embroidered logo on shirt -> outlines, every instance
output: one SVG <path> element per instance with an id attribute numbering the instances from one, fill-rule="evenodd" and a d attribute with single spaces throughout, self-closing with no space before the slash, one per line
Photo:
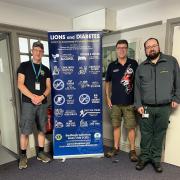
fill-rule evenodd
<path id="1" fill-rule="evenodd" d="M 167 70 L 163 70 L 159 72 L 161 73 L 159 74 L 164 73 L 168 73 L 168 71 Z"/>
<path id="2" fill-rule="evenodd" d="M 113 72 L 119 72 L 119 69 L 114 69 Z"/>
<path id="3" fill-rule="evenodd" d="M 126 93 L 128 94 L 132 91 L 133 87 L 133 82 L 132 84 L 133 76 L 133 69 L 130 67 L 131 65 L 132 64 L 128 65 L 127 69 L 125 71 L 124 75 L 121 80 L 120 83 L 121 81 L 121 83 L 125 88 Z"/>
<path id="4" fill-rule="evenodd" d="M 42 69 L 41 71 L 41 75 L 44 76 L 45 74 L 45 73 Z"/>

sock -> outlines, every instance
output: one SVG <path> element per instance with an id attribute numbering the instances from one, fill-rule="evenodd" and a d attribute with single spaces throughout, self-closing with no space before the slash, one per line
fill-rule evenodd
<path id="1" fill-rule="evenodd" d="M 21 149 L 21 153 L 22 155 L 26 155 L 26 149 L 24 150 Z"/>
<path id="2" fill-rule="evenodd" d="M 39 152 L 43 152 L 44 151 L 44 147 L 39 147 L 38 150 Z"/>

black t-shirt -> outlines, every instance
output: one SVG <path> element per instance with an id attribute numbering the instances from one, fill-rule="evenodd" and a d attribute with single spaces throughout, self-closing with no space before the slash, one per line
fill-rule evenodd
<path id="1" fill-rule="evenodd" d="M 130 105 L 134 103 L 134 84 L 135 72 L 138 66 L 138 64 L 135 60 L 128 58 L 127 59 L 126 64 L 122 65 L 117 60 L 109 64 L 107 71 L 106 78 L 106 82 L 112 82 L 112 91 L 111 100 L 113 105 Z"/>
<path id="2" fill-rule="evenodd" d="M 46 88 L 46 79 L 49 78 L 50 78 L 50 71 L 47 67 L 42 64 L 41 65 L 41 69 L 40 73 L 38 77 L 38 81 L 40 84 L 40 90 L 36 90 L 35 87 L 35 82 L 37 82 L 35 73 L 33 69 L 32 62 L 30 61 L 25 62 L 21 63 L 17 71 L 17 73 L 20 73 L 25 75 L 25 80 L 24 84 L 28 89 L 31 93 L 38 95 L 42 95 L 45 92 Z M 31 103 L 31 99 L 26 96 L 22 94 L 22 101 L 25 102 Z M 40 68 L 40 64 L 37 64 L 33 63 L 36 71 L 36 74 L 38 74 Z M 45 98 L 42 103 L 44 103 L 43 104 L 47 102 L 47 99 Z"/>

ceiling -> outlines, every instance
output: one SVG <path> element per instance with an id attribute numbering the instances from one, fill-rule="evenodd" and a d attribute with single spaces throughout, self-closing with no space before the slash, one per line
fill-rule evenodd
<path id="1" fill-rule="evenodd" d="M 0 2 L 8 3 L 10 4 L 17 5 L 38 10 L 49 13 L 53 13 L 59 15 L 61 15 L 73 18 L 76 17 L 92 12 L 97 10 L 106 8 L 114 10 L 119 10 L 123 9 L 140 4 L 148 2 L 154 0 L 0 0 Z"/>

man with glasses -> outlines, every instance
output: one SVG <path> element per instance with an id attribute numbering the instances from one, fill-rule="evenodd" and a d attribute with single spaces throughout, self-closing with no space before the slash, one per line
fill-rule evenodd
<path id="1" fill-rule="evenodd" d="M 135 106 L 140 115 L 140 122 L 139 120 L 141 135 L 141 142 L 140 146 L 141 148 L 141 153 L 139 157 L 139 160 L 136 166 L 136 170 L 142 170 L 147 164 L 147 163 L 151 162 L 156 172 L 162 172 L 163 170 L 161 164 L 161 157 L 163 141 L 166 131 L 168 127 L 169 119 L 171 108 L 176 108 L 180 102 L 180 71 L 179 66 L 177 61 L 174 57 L 161 53 L 158 40 L 154 38 L 150 38 L 144 43 L 145 53 L 147 58 L 138 68 L 136 72 L 135 81 Z"/>
<path id="2" fill-rule="evenodd" d="M 45 163 L 49 162 L 50 159 L 44 152 L 45 137 L 47 118 L 47 97 L 50 93 L 51 89 L 50 76 L 50 71 L 47 67 L 42 64 L 41 59 L 44 52 L 44 48 L 43 44 L 39 41 L 33 43 L 32 52 L 32 60 L 30 61 L 21 63 L 17 71 L 18 75 L 18 87 L 22 95 L 22 110 L 20 122 L 20 128 L 21 132 L 20 139 L 20 144 L 21 152 L 19 164 L 19 169 L 27 168 L 27 159 L 26 152 L 28 144 L 29 139 L 29 135 L 33 132 L 33 125 L 36 121 L 38 132 L 38 146 L 39 146 L 37 155 L 37 159 Z"/>
<path id="3" fill-rule="evenodd" d="M 134 100 L 134 79 L 136 68 L 137 70 L 138 63 L 134 60 L 127 57 L 128 47 L 128 42 L 125 40 L 119 40 L 116 45 L 117 60 L 109 64 L 107 71 L 105 83 L 105 91 L 107 104 L 109 108 L 110 110 L 111 108 L 111 119 L 113 128 L 114 142 L 114 146 L 112 150 L 108 152 L 105 156 L 109 158 L 114 156 L 118 154 L 119 150 L 120 140 L 120 130 L 122 118 L 123 117 L 125 126 L 128 130 L 128 137 L 130 144 L 130 151 L 129 156 L 131 161 L 135 162 L 137 161 L 137 157 L 135 149 L 135 133 L 136 123 L 135 114 L 133 106 Z"/>

